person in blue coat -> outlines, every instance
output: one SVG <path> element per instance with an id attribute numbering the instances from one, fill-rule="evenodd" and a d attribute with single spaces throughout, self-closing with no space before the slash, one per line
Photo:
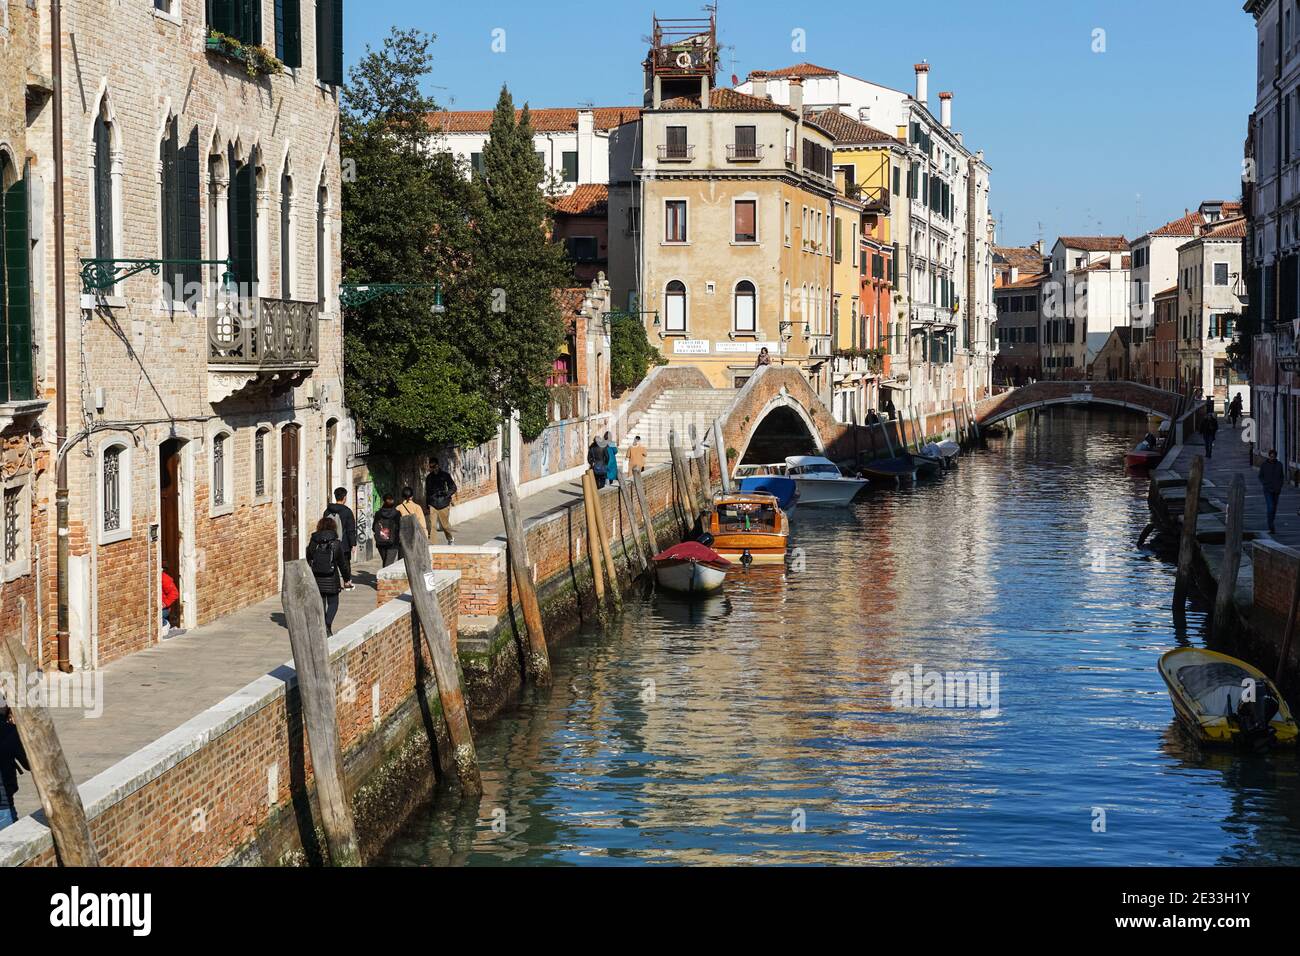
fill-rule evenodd
<path id="1" fill-rule="evenodd" d="M 611 433 L 607 431 L 604 435 L 604 441 L 606 442 L 607 454 L 606 482 L 611 485 L 618 485 L 617 445 L 612 440 Z"/>

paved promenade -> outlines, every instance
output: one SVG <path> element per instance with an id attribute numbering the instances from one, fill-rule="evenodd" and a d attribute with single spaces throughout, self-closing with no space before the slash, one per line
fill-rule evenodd
<path id="1" fill-rule="evenodd" d="M 51 711 L 75 781 L 82 783 L 199 714 L 256 679 L 277 669 L 292 657 L 279 595 L 103 667 L 103 714 L 91 719 L 81 710 L 58 709 Z M 380 566 L 377 558 L 354 564 L 354 590 L 342 594 L 334 627 L 337 632 L 376 608 L 376 573 Z M 538 518 L 581 497 L 580 481 L 534 494 L 520 501 L 526 527 Z M 504 543 L 504 527 L 499 509 L 494 509 L 457 527 L 456 545 L 481 545 L 499 539 Z M 39 800 L 29 775 L 20 776 L 17 807 L 21 816 L 39 809 Z M 436 535 L 435 545 L 445 543 L 441 535 Z"/>
<path id="2" fill-rule="evenodd" d="M 1242 430 L 1233 428 L 1222 419 L 1212 457 L 1206 461 L 1205 473 L 1206 483 L 1202 495 L 1226 510 L 1227 498 L 1233 476 L 1241 472 L 1245 480 L 1246 510 L 1244 530 L 1257 532 L 1260 537 L 1269 537 L 1281 544 L 1300 550 L 1300 491 L 1289 481 L 1283 488 L 1276 519 L 1276 534 L 1268 535 L 1264 496 L 1258 477 L 1258 468 L 1250 463 L 1250 446 L 1241 440 Z M 1189 439 L 1173 464 L 1173 470 L 1185 476 L 1189 473 L 1192 458 L 1204 456 L 1205 449 L 1199 435 Z"/>

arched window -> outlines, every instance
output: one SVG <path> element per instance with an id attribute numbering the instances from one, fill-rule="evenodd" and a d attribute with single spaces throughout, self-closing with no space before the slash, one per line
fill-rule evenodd
<path id="1" fill-rule="evenodd" d="M 100 511 L 100 543 L 109 543 L 131 537 L 131 484 L 130 447 L 121 441 L 113 441 L 106 444 L 101 451 L 99 499 Z"/>
<path id="2" fill-rule="evenodd" d="M 106 98 L 95 120 L 93 130 L 93 194 L 95 255 L 100 258 L 113 258 L 115 254 L 115 217 L 113 181 L 114 180 L 112 130 Z"/>
<path id="3" fill-rule="evenodd" d="M 747 280 L 742 280 L 735 286 L 734 301 L 734 328 L 736 332 L 752 333 L 756 331 L 756 290 L 754 284 Z"/>
<path id="4" fill-rule="evenodd" d="M 232 457 L 230 447 L 230 433 L 222 431 L 213 435 L 211 443 L 211 502 L 214 509 L 228 509 L 233 503 L 231 480 Z"/>
<path id="5" fill-rule="evenodd" d="M 674 280 L 668 283 L 665 293 L 665 330 L 670 333 L 686 331 L 687 315 L 687 295 L 686 286 L 680 280 Z"/>
<path id="6" fill-rule="evenodd" d="M 293 199 L 293 182 L 287 161 L 280 182 L 280 235 L 281 257 L 280 265 L 281 277 L 281 300 L 291 301 L 294 275 L 295 234 L 292 205 Z"/>
<path id="7" fill-rule="evenodd" d="M 328 285 L 329 277 L 327 208 L 328 210 L 328 190 L 323 180 L 317 189 L 317 225 L 316 248 L 317 293 L 319 309 L 322 313 L 328 311 Z"/>
<path id="8" fill-rule="evenodd" d="M 268 428 L 263 426 L 256 429 L 254 437 L 253 462 L 254 486 L 254 498 L 260 500 L 268 497 L 266 480 L 267 472 L 267 439 L 270 432 Z"/>
<path id="9" fill-rule="evenodd" d="M 20 177 L 7 152 L 0 152 L 0 281 L 0 402 L 27 400 L 35 397 L 32 345 L 31 273 L 29 231 L 29 214 L 26 176 Z"/>

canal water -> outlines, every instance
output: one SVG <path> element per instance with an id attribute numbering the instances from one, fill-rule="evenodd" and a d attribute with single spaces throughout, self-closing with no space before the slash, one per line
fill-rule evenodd
<path id="1" fill-rule="evenodd" d="M 441 792 L 390 845 L 382 862 L 389 865 L 628 864 L 1300 864 L 1300 780 L 1295 756 L 1204 755 L 1178 731 L 1156 663 L 1160 653 L 1181 643 L 1203 643 L 1204 609 L 1189 612 L 1187 634 L 1175 633 L 1170 609 L 1173 575 L 1168 556 L 1134 546 L 1147 520 L 1145 480 L 1124 477 L 1122 458 L 1146 427 L 1133 415 L 1061 410 L 963 457 L 955 474 L 911 489 L 873 491 L 849 512 L 798 511 L 793 522 L 794 570 L 759 569 L 730 576 L 725 597 L 694 606 L 665 598 L 635 599 L 610 631 L 590 629 L 553 650 L 554 688 L 525 692 L 517 708 L 477 732 L 485 794 L 477 805 Z M 936 691 L 947 673 L 976 676 Z"/>

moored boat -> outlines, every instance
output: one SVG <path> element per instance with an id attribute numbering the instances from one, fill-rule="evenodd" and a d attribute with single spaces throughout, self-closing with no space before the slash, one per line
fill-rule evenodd
<path id="1" fill-rule="evenodd" d="M 723 586 L 731 562 L 710 548 L 698 542 L 687 541 L 666 550 L 655 556 L 652 560 L 658 585 L 668 590 L 690 595 L 714 593 Z"/>
<path id="2" fill-rule="evenodd" d="M 789 530 L 788 518 L 779 506 L 777 498 L 771 494 L 741 492 L 715 495 L 709 518 L 708 530 L 713 539 L 712 549 L 726 559 L 743 564 L 784 564 Z"/>
<path id="3" fill-rule="evenodd" d="M 796 482 L 775 472 L 761 473 L 739 479 L 739 490 L 746 492 L 766 493 L 776 497 L 780 508 L 789 516 L 793 516 L 797 505 L 801 499 L 800 490 Z"/>
<path id="4" fill-rule="evenodd" d="M 895 480 L 915 480 L 917 472 L 916 466 L 910 454 L 905 456 L 871 460 L 860 466 L 861 472 L 870 479 Z"/>
<path id="5" fill-rule="evenodd" d="M 1165 455 L 1160 449 L 1159 440 L 1153 435 L 1149 433 L 1146 437 L 1133 448 L 1125 457 L 1125 466 L 1134 469 L 1147 469 L 1157 466 Z"/>
<path id="6" fill-rule="evenodd" d="M 945 468 L 955 467 L 956 461 L 962 449 L 959 443 L 949 440 L 943 441 L 926 445 L 923 452 L 931 457 L 937 457 L 942 461 Z"/>
<path id="7" fill-rule="evenodd" d="M 1297 726 L 1285 702 L 1270 680 L 1253 665 L 1228 655 L 1202 648 L 1184 647 L 1167 652 L 1160 659 L 1159 670 L 1168 688 L 1175 713 L 1182 725 L 1201 743 L 1209 745 L 1239 746 L 1254 750 L 1265 750 L 1275 746 L 1292 745 L 1296 742 Z"/>
<path id="8" fill-rule="evenodd" d="M 819 456 L 794 456 L 786 459 L 786 476 L 794 481 L 798 489 L 798 501 L 805 506 L 843 507 L 849 504 L 868 483 L 866 479 L 844 477 L 834 462 Z"/>

